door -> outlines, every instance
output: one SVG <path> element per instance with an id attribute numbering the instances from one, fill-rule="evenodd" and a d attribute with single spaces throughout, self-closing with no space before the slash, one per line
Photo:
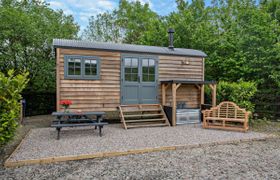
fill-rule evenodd
<path id="1" fill-rule="evenodd" d="M 158 99 L 157 94 L 158 90 L 157 79 L 157 66 L 158 62 L 156 57 L 144 57 L 138 56 L 132 55 L 134 56 L 123 56 L 122 61 L 121 90 L 121 104 L 151 104 L 158 103 Z"/>

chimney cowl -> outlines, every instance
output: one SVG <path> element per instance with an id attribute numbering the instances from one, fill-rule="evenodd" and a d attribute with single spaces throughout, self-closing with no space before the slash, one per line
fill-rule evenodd
<path id="1" fill-rule="evenodd" d="M 169 28 L 168 30 L 169 38 L 169 46 L 167 47 L 171 50 L 174 50 L 173 39 L 174 41 L 174 35 L 173 35 L 175 31 L 174 30 L 173 28 Z"/>

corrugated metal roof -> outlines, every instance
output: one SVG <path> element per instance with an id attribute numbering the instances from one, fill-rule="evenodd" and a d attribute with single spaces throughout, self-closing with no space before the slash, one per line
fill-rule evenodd
<path id="1" fill-rule="evenodd" d="M 59 39 L 55 39 L 54 38 L 53 43 L 54 48 L 60 47 L 71 48 L 80 48 L 89 49 L 106 50 L 110 50 L 124 52 L 149 53 L 152 54 L 177 55 L 184 56 L 189 56 L 206 57 L 207 55 L 203 52 L 198 50 L 179 48 L 174 48 L 174 50 L 169 49 L 168 47 L 148 46 L 141 45 L 125 44 L 109 43 L 97 42 L 85 41 L 77 40 Z"/>

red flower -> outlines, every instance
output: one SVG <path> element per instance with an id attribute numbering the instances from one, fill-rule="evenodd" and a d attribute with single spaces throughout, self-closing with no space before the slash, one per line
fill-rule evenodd
<path id="1" fill-rule="evenodd" d="M 72 101 L 70 100 L 61 100 L 60 103 L 60 105 L 66 106 L 70 106 L 72 103 Z"/>

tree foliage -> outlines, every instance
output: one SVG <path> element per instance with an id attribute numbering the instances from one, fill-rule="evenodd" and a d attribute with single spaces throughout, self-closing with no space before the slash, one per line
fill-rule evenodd
<path id="1" fill-rule="evenodd" d="M 26 72 L 15 75 L 15 71 L 13 70 L 9 70 L 6 77 L 1 71 L 0 74 L 0 144 L 2 144 L 6 142 L 13 137 L 17 126 L 18 126 L 18 122 L 20 110 L 20 106 L 19 101 L 21 99 L 21 95 L 20 94 L 26 86 L 28 82 L 28 73 Z"/>
<path id="2" fill-rule="evenodd" d="M 117 22 L 116 21 L 116 10 L 111 13 L 106 12 L 99 15 L 90 17 L 89 22 L 89 24 L 82 34 L 83 38 L 88 40 L 102 42 L 113 42 L 117 43 L 121 42 L 123 37 L 122 33 L 121 28 Z"/>
<path id="3" fill-rule="evenodd" d="M 165 26 L 164 28 L 163 24 L 165 20 L 150 9 L 148 4 L 142 5 L 139 1 L 131 2 L 125 0 L 121 0 L 119 4 L 119 8 L 114 10 L 110 13 L 108 12 L 100 14 L 96 16 L 92 16 L 89 20 L 89 24 L 83 33 L 82 38 L 96 41 L 113 42 L 119 42 L 135 44 L 166 45 L 165 39 L 167 38 Z M 161 35 L 164 34 L 164 36 Z"/>
<path id="4" fill-rule="evenodd" d="M 13 0 L 2 0 L 0 4 L 0 17 L 1 21 L 0 26 L 1 31 L 0 36 L 0 66 L 1 72 L 7 73 L 8 69 L 14 69 L 16 73 L 26 69 L 29 73 L 30 80 L 29 89 L 40 91 L 55 91 L 55 63 L 52 51 L 52 38 L 68 38 L 70 39 L 77 38 L 77 34 L 79 29 L 72 16 L 67 16 L 61 11 L 54 11 L 46 4 L 38 0 L 31 0 L 33 1 L 25 0 L 21 1 Z"/>
<path id="5" fill-rule="evenodd" d="M 251 100 L 257 91 L 256 83 L 252 82 L 246 82 L 242 81 L 231 83 L 223 81 L 220 81 L 217 86 L 217 102 L 219 103 L 223 101 L 230 101 L 234 102 L 240 106 L 241 107 L 252 112 L 254 111 L 254 105 Z"/>

